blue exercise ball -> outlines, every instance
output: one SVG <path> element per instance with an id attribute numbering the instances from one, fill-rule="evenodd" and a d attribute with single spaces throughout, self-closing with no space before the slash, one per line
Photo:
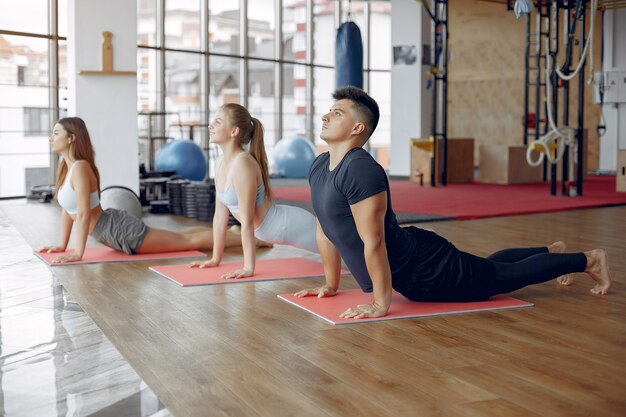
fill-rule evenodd
<path id="1" fill-rule="evenodd" d="M 206 174 L 207 166 L 207 160 L 205 155 L 201 148 L 191 140 L 181 139 L 166 142 L 159 150 L 156 156 L 155 165 L 157 171 L 175 171 L 177 175 L 190 180 L 197 181 L 203 180 Z"/>
<path id="2" fill-rule="evenodd" d="M 311 165 L 315 159 L 316 153 L 314 146 L 308 139 L 301 137 L 289 137 L 279 141 L 275 147 L 274 152 L 274 163 L 281 177 L 292 178 L 306 178 Z"/>

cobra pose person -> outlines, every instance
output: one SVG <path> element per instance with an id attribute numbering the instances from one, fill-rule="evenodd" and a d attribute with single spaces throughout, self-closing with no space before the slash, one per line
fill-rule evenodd
<path id="1" fill-rule="evenodd" d="M 392 288 L 413 301 L 472 301 L 485 300 L 494 295 L 513 291 L 526 286 L 543 282 L 575 272 L 585 272 L 597 283 L 590 291 L 595 294 L 607 294 L 611 284 L 606 252 L 602 250 L 565 254 L 562 241 L 546 247 L 504 250 L 484 259 L 459 250 L 445 239 L 432 232 L 413 227 L 402 228 L 398 225 L 392 208 L 388 179 L 382 167 L 362 148 L 376 128 L 379 116 L 378 104 L 359 88 L 347 87 L 335 91 L 333 96 L 336 101 L 328 113 L 322 117 L 323 124 L 320 136 L 329 146 L 329 151 L 318 156 L 310 169 L 309 178 L 313 207 L 318 220 L 317 239 L 324 266 L 326 282 L 324 286 L 303 290 L 295 294 L 300 297 L 311 295 L 322 297 L 335 295 L 339 286 L 341 257 L 364 292 L 374 292 L 371 304 L 355 306 L 342 313 L 342 317 L 352 318 L 377 317 L 386 315 L 390 306 Z"/>
<path id="2" fill-rule="evenodd" d="M 83 120 L 77 117 L 62 118 L 55 124 L 50 139 L 52 151 L 61 155 L 56 183 L 56 198 L 63 209 L 61 216 L 61 235 L 59 245 L 42 247 L 38 252 L 64 252 L 67 247 L 72 229 L 76 231 L 76 245 L 73 253 L 60 256 L 52 261 L 56 263 L 75 262 L 81 260 L 86 246 L 87 236 L 90 235 L 104 245 L 127 254 L 165 252 L 209 248 L 213 247 L 213 236 L 210 228 L 194 227 L 181 232 L 177 232 L 147 227 L 142 221 L 120 210 L 112 209 L 103 210 L 100 204 L 100 177 L 95 162 L 95 154 L 86 125 Z M 226 246 L 239 246 L 241 241 L 239 234 L 233 229 L 226 232 L 224 240 Z"/>
<path id="3" fill-rule="evenodd" d="M 241 224 L 241 236 L 244 259 L 243 268 L 224 274 L 222 278 L 242 278 L 254 275 L 256 253 L 254 242 L 254 236 L 266 242 L 289 245 L 317 253 L 316 234 L 316 222 L 314 216 L 307 211 L 298 207 L 274 204 L 271 194 L 268 167 L 264 144 L 264 132 L 262 122 L 251 116 L 246 108 L 238 104 L 229 103 L 222 106 L 217 112 L 214 120 L 209 127 L 211 142 L 217 144 L 223 152 L 223 158 L 217 169 L 216 178 L 216 207 L 213 222 L 214 242 L 212 258 L 205 262 L 191 264 L 192 267 L 210 267 L 219 265 L 223 256 L 224 232 L 228 223 L 229 211 Z M 243 148 L 248 146 L 249 152 Z"/>

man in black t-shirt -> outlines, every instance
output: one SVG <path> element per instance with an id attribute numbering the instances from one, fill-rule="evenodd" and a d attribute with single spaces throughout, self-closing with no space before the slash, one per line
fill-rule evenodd
<path id="1" fill-rule="evenodd" d="M 345 318 L 381 317 L 387 314 L 391 302 L 392 288 L 414 301 L 476 301 L 562 276 L 574 272 L 587 272 L 597 284 L 590 292 L 605 295 L 611 285 L 606 251 L 594 250 L 583 253 L 566 254 L 564 242 L 556 242 L 545 247 L 506 249 L 485 259 L 460 251 L 445 239 L 432 232 L 413 227 L 401 228 L 398 224 L 392 209 L 387 176 L 381 166 L 362 148 L 376 128 L 379 117 L 378 104 L 362 90 L 354 87 L 345 87 L 335 91 L 333 97 L 336 101 L 328 113 L 322 117 L 323 124 L 320 136 L 329 146 L 329 152 L 319 155 L 312 165 L 309 174 L 312 203 L 317 219 L 317 242 L 324 265 L 326 283 L 320 287 L 303 290 L 294 295 L 301 297 L 315 295 L 319 297 L 334 296 L 339 288 L 341 261 L 343 259 L 362 290 L 373 293 L 372 303 L 353 307 L 340 315 Z M 570 284 L 569 278 L 560 283 Z"/>
<path id="2" fill-rule="evenodd" d="M 318 219 L 317 242 L 324 265 L 326 283 L 323 287 L 298 292 L 298 296 L 312 295 L 325 296 L 335 295 L 339 285 L 341 261 L 343 259 L 362 289 L 367 292 L 373 292 L 373 302 L 365 306 L 356 307 L 345 312 L 344 317 L 378 317 L 386 314 L 391 302 L 391 271 L 385 239 L 392 241 L 400 230 L 390 206 L 387 177 L 383 169 L 362 147 L 374 131 L 379 120 L 379 111 L 377 103 L 358 88 L 344 88 L 341 93 L 333 95 L 337 101 L 324 117 L 320 137 L 329 144 L 331 151 L 320 155 L 312 165 L 309 175 L 313 207 Z M 366 101 L 355 101 L 351 94 L 359 94 Z M 385 222 L 371 221 L 383 217 Z M 411 253 L 399 249 L 397 253 Z"/>

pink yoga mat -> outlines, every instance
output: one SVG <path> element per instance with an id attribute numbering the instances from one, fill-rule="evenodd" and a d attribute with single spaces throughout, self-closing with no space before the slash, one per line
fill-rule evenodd
<path id="1" fill-rule="evenodd" d="M 393 291 L 391 308 L 386 316 L 377 318 L 351 319 L 345 319 L 338 316 L 349 308 L 362 304 L 372 303 L 372 294 L 364 293 L 360 290 L 340 290 L 337 295 L 333 297 L 318 298 L 313 296 L 298 298 L 290 294 L 278 294 L 279 298 L 319 317 L 332 324 L 348 324 L 387 320 L 463 313 L 516 308 L 529 307 L 533 304 L 502 295 L 494 296 L 489 301 L 458 303 L 444 303 L 416 302 L 410 301 L 397 292 Z"/>
<path id="2" fill-rule="evenodd" d="M 146 260 L 169 259 L 179 258 L 206 257 L 205 254 L 199 251 L 184 251 L 129 255 L 106 247 L 101 247 L 97 248 L 86 248 L 81 261 L 59 264 L 51 261 L 62 255 L 71 253 L 72 250 L 56 253 L 41 253 L 34 251 L 35 254 L 50 266 L 68 266 L 82 264 L 119 262 L 140 261 Z"/>
<path id="3" fill-rule="evenodd" d="M 217 267 L 205 268 L 191 268 L 187 265 L 150 266 L 150 270 L 183 286 L 188 286 L 221 284 L 256 281 L 263 281 L 300 278 L 324 276 L 323 264 L 304 258 L 283 258 L 279 259 L 256 260 L 255 273 L 252 277 L 237 279 L 224 279 L 220 276 L 243 267 L 242 261 L 226 262 Z"/>

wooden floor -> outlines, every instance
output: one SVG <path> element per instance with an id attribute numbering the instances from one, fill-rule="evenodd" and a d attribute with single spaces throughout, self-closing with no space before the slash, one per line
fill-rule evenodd
<path id="1" fill-rule="evenodd" d="M 543 245 L 562 238 L 575 251 L 599 247 L 607 248 L 615 286 L 608 296 L 598 297 L 587 292 L 593 283 L 581 274 L 573 287 L 560 287 L 554 281 L 518 291 L 513 296 L 536 304 L 531 308 L 334 327 L 276 298 L 276 294 L 318 284 L 321 280 L 309 279 L 182 288 L 147 271 L 148 262 L 90 265 L 56 268 L 52 271 L 175 416 L 553 416 L 626 416 L 626 206 L 548 214 L 425 224 L 467 251 L 484 256 L 503 247 Z M 51 205 L 0 206 L 32 247 L 56 242 L 58 209 Z M 147 224 L 174 227 L 196 223 L 185 219 L 149 216 Z M 281 247 L 263 251 L 261 257 L 280 257 L 301 252 Z M 351 278 L 345 278 L 341 288 L 357 288 Z M 229 259 L 241 259 L 237 251 L 229 253 Z M 161 261 L 165 265 L 182 261 Z"/>

